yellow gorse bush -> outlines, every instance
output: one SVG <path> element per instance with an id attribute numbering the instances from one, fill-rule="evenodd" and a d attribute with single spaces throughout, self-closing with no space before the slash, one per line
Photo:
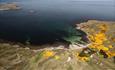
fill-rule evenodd
<path id="1" fill-rule="evenodd" d="M 78 57 L 78 59 L 84 62 L 87 61 L 89 61 L 89 58 L 84 56 L 85 57 Z"/>
<path id="2" fill-rule="evenodd" d="M 110 58 L 114 56 L 115 56 L 115 52 L 113 52 L 107 51 L 106 53 L 108 56 Z"/>
<path id="3" fill-rule="evenodd" d="M 47 58 L 51 57 L 55 55 L 55 52 L 51 50 L 47 50 L 43 51 L 42 55 L 43 53 L 43 57 Z"/>
<path id="4" fill-rule="evenodd" d="M 77 59 L 83 61 L 83 62 L 86 61 L 90 61 L 91 58 L 93 58 L 93 56 L 98 56 L 100 59 L 100 61 L 102 57 L 105 58 L 110 58 L 114 56 L 115 56 L 115 52 L 112 52 L 111 49 L 113 49 L 113 46 L 110 44 L 115 41 L 115 38 L 111 37 L 113 38 L 110 40 L 111 36 L 110 35 L 108 36 L 107 37 L 106 33 L 108 29 L 108 26 L 105 24 L 101 24 L 97 25 L 98 27 L 98 29 L 94 30 L 95 28 L 90 30 L 91 32 L 90 33 L 88 32 L 89 33 L 88 36 L 90 43 L 87 48 L 83 49 L 82 52 L 78 53 L 75 53 L 75 57 L 77 57 Z M 85 50 L 88 49 L 90 50 Z"/>
<path id="5" fill-rule="evenodd" d="M 75 55 L 77 59 L 84 62 L 89 61 L 89 57 L 83 56 L 84 57 L 79 56 L 79 53 L 76 53 Z"/>
<path id="6" fill-rule="evenodd" d="M 110 49 L 114 46 L 111 45 L 107 46 L 106 47 L 104 43 L 107 41 L 109 42 L 107 38 L 106 34 L 105 34 L 108 28 L 107 25 L 104 24 L 99 26 L 99 30 L 96 34 L 96 30 L 95 32 L 91 32 L 94 34 L 91 34 L 88 36 L 90 41 L 91 41 L 91 45 L 90 43 L 89 48 L 99 51 L 102 50 L 106 53 L 107 56 L 108 54 L 108 57 L 115 56 L 115 53 L 111 52 L 110 53 Z"/>
<path id="7" fill-rule="evenodd" d="M 57 55 L 55 56 L 54 57 L 55 60 L 59 60 L 60 58 L 61 57 Z"/>
<path id="8" fill-rule="evenodd" d="M 104 33 L 100 32 L 98 33 L 93 35 L 89 35 L 89 38 L 92 43 L 97 44 L 103 44 L 103 42 L 107 40 L 107 39 Z"/>
<path id="9" fill-rule="evenodd" d="M 91 42 L 90 46 L 88 47 L 101 51 L 99 50 L 107 51 L 110 49 L 104 45 L 104 42 L 107 41 L 107 38 L 105 34 L 107 27 L 106 25 L 103 25 L 99 27 L 100 29 L 100 31 L 91 35 L 89 35 L 89 39 Z"/>

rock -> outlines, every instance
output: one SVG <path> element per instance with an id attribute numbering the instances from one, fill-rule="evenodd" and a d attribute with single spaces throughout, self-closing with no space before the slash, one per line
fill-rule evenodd
<path id="1" fill-rule="evenodd" d="M 85 45 L 79 44 L 71 44 L 70 46 L 69 44 L 69 48 L 74 50 L 75 49 L 82 49 L 88 47 L 89 44 Z"/>
<path id="2" fill-rule="evenodd" d="M 1 45 L 6 46 L 12 46 L 8 43 L 4 43 Z"/>
<path id="3" fill-rule="evenodd" d="M 70 57 L 69 56 L 66 62 L 70 62 L 72 58 Z"/>
<path id="4" fill-rule="evenodd" d="M 35 53 L 36 53 L 40 51 L 41 50 L 31 50 Z"/>
<path id="5" fill-rule="evenodd" d="M 64 45 L 59 45 L 59 46 L 54 49 L 64 49 Z"/>
<path id="6" fill-rule="evenodd" d="M 17 45 L 13 45 L 13 47 L 16 47 L 17 48 L 21 46 Z"/>
<path id="7" fill-rule="evenodd" d="M 69 45 L 69 49 L 75 49 L 82 48 L 76 45 Z"/>
<path id="8" fill-rule="evenodd" d="M 26 47 L 23 49 L 30 50 L 30 48 L 28 47 Z"/>

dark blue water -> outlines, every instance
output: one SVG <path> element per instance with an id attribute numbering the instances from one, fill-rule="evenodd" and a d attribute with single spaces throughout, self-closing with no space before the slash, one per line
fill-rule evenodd
<path id="1" fill-rule="evenodd" d="M 0 11 L 0 38 L 12 41 L 17 41 L 24 42 L 29 39 L 30 40 L 35 43 L 40 43 L 44 42 L 53 41 L 60 39 L 63 35 L 63 31 L 68 30 L 68 28 L 72 26 L 74 23 L 78 23 L 86 21 L 90 19 L 100 20 L 115 21 L 115 2 L 114 0 L 96 1 L 97 0 L 93 1 L 77 0 L 0 0 L 0 3 L 4 3 L 5 2 L 9 3 L 14 2 L 22 8 L 21 10 L 13 11 Z"/>

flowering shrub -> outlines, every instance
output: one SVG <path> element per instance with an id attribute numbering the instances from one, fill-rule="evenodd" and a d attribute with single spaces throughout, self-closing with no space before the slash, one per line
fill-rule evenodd
<path id="1" fill-rule="evenodd" d="M 75 55 L 77 59 L 78 57 L 78 60 L 85 62 L 85 61 L 89 61 L 90 59 L 90 58 L 86 56 L 82 56 L 82 57 L 78 54 L 80 53 L 76 53 Z"/>
<path id="2" fill-rule="evenodd" d="M 55 52 L 51 50 L 47 50 L 43 51 L 42 55 L 43 53 L 43 57 L 47 58 L 51 57 L 55 55 Z"/>
<path id="3" fill-rule="evenodd" d="M 99 27 L 98 25 L 99 29 L 96 33 L 96 30 L 93 30 L 93 28 L 91 34 L 88 34 L 88 37 L 90 41 L 90 46 L 89 44 L 88 49 L 90 49 L 88 52 L 87 50 L 83 50 L 80 54 L 79 52 L 79 55 L 76 56 L 79 56 L 78 59 L 80 58 L 82 61 L 86 61 L 90 59 L 87 59 L 90 57 L 86 55 L 89 55 L 89 51 L 90 52 L 93 53 L 91 54 L 90 55 L 91 57 L 92 55 L 93 54 L 94 54 L 94 52 L 99 55 L 101 55 L 105 58 L 109 58 L 115 56 L 115 52 L 109 51 L 114 47 L 111 45 L 111 41 L 109 40 L 107 35 L 106 34 L 108 28 L 106 24 L 101 24 Z M 81 57 L 81 54 L 85 54 L 83 55 Z M 87 51 L 87 53 L 85 52 Z"/>

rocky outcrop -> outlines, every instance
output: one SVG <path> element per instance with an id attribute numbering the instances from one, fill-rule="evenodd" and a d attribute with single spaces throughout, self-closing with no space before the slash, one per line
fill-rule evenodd
<path id="1" fill-rule="evenodd" d="M 93 34 L 93 32 L 98 32 L 100 29 L 99 30 L 100 26 L 105 25 L 107 26 L 105 34 L 111 42 L 112 45 L 115 46 L 115 23 L 114 21 L 105 21 L 91 20 L 87 21 L 89 22 L 85 22 L 78 24 L 76 24 L 77 27 L 75 28 L 83 30 L 85 32 L 89 35 Z M 115 51 L 115 47 L 114 47 L 113 51 Z"/>
<path id="2" fill-rule="evenodd" d="M 86 33 L 91 32 L 91 29 L 98 29 L 98 26 L 101 24 L 105 24 L 110 28 L 109 31 L 111 30 L 114 31 L 115 26 L 115 22 L 113 21 L 105 21 L 91 20 L 86 21 L 88 22 L 79 23 L 81 24 L 76 24 L 77 27 L 75 28 L 82 30 L 86 32 Z"/>

